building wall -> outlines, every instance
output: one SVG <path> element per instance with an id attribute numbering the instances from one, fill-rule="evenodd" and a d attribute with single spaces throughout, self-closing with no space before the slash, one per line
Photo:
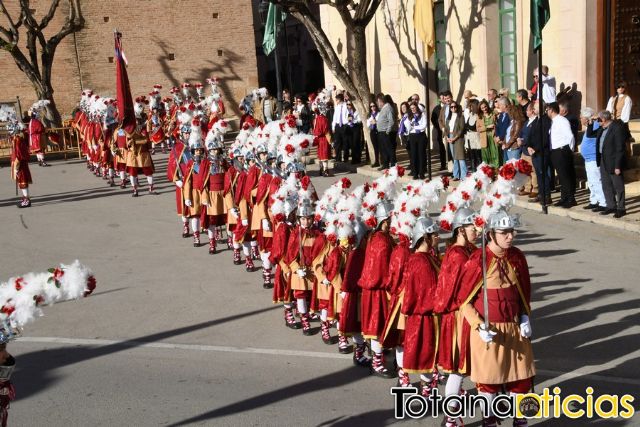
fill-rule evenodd
<path id="1" fill-rule="evenodd" d="M 56 53 L 53 71 L 54 96 L 63 117 L 68 116 L 80 97 L 80 75 L 84 86 L 103 96 L 113 96 L 115 92 L 115 65 L 108 60 L 114 55 L 113 30 L 117 27 L 123 34 L 124 50 L 129 62 L 128 73 L 134 97 L 150 92 L 154 84 L 163 84 L 163 94 L 168 94 L 168 89 L 184 82 L 204 82 L 207 77 L 219 76 L 229 112 L 236 107 L 243 96 L 258 85 L 251 0 L 185 0 L 177 1 L 155 0 L 112 0 L 108 6 L 101 0 L 83 0 L 82 7 L 86 27 L 76 35 L 78 54 L 76 58 L 72 34 L 61 42 Z M 19 70 L 8 53 L 3 50 L 0 54 L 0 93 L 3 101 L 20 96 L 24 110 L 35 100 L 35 94 L 28 80 Z M 48 35 L 60 28 L 67 10 L 66 2 L 61 2 L 60 8 L 49 27 Z M 31 5 L 40 20 L 51 0 L 33 0 Z M 243 9 L 247 13 L 237 13 Z M 168 59 L 172 53 L 174 60 Z"/>
<path id="2" fill-rule="evenodd" d="M 444 0 L 444 7 L 447 18 L 447 61 L 449 65 L 449 80 L 454 98 L 461 99 L 465 89 L 470 89 L 478 96 L 485 97 L 489 88 L 501 88 L 500 74 L 499 1 L 470 0 L 466 1 Z M 420 41 L 416 46 L 413 16 L 414 1 L 383 0 L 379 10 L 367 30 L 368 44 L 368 70 L 372 91 L 389 93 L 397 100 L 404 99 L 416 92 L 424 98 L 424 85 L 420 68 L 423 60 Z M 597 90 L 596 71 L 596 0 L 577 2 L 551 1 L 551 18 L 544 30 L 543 63 L 549 66 L 551 74 L 557 78 L 557 89 L 576 84 L 578 104 L 601 108 L 596 101 Z M 529 88 L 533 85 L 532 72 L 537 65 L 537 58 L 532 51 L 532 41 L 529 26 L 529 1 L 516 1 L 516 17 L 517 75 L 519 88 Z M 344 62 L 345 52 L 344 46 L 345 29 L 339 16 L 332 8 L 323 5 L 321 12 L 323 26 Z M 325 73 L 328 85 L 336 81 L 329 68 L 325 67 Z M 430 96 L 432 106 L 436 97 L 433 92 Z"/>
<path id="3" fill-rule="evenodd" d="M 413 18 L 414 0 L 384 0 L 379 8 L 374 18 L 367 28 L 367 67 L 370 80 L 370 86 L 372 93 L 384 92 L 390 94 L 397 103 L 417 93 L 424 99 L 423 70 L 424 58 L 422 44 L 416 36 L 414 29 Z M 346 55 L 348 47 L 346 43 L 346 29 L 340 17 L 333 8 L 322 5 L 320 9 L 323 28 L 329 37 L 342 63 L 346 64 Z M 325 65 L 325 84 L 340 86 L 329 68 Z"/>

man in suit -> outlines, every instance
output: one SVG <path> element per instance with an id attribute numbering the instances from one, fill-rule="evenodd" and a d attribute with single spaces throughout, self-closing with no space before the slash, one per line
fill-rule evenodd
<path id="1" fill-rule="evenodd" d="M 445 135 L 445 125 L 447 121 L 451 119 L 451 114 L 450 105 L 453 100 L 453 95 L 448 89 L 440 93 L 441 101 L 441 108 L 438 115 L 438 125 L 441 137 Z M 438 140 L 440 141 L 439 145 L 441 160 L 441 166 L 443 166 L 445 166 L 441 169 L 446 170 L 448 166 L 447 164 L 448 160 L 447 152 L 447 148 L 442 137 Z M 442 163 L 442 158 L 444 155 L 444 165 Z"/>
<path id="2" fill-rule="evenodd" d="M 606 209 L 599 214 L 604 215 L 614 214 L 614 218 L 620 218 L 626 214 L 625 205 L 625 193 L 623 173 L 626 158 L 625 135 L 625 130 L 622 124 L 613 120 L 612 114 L 608 110 L 603 110 L 598 115 L 598 120 L 602 126 L 594 132 L 592 123 L 587 128 L 587 137 L 597 137 L 597 143 L 596 160 L 601 172 L 602 185 L 606 203 Z"/>
<path id="3" fill-rule="evenodd" d="M 446 170 L 447 168 L 446 153 L 443 141 L 443 133 L 441 128 L 439 124 L 439 120 L 440 114 L 444 104 L 444 97 L 443 92 L 440 92 L 439 97 L 440 101 L 434 108 L 431 113 L 430 121 L 434 129 L 434 136 L 436 141 L 438 141 L 439 152 L 440 162 L 440 170 Z"/>
<path id="4" fill-rule="evenodd" d="M 345 102 L 344 96 L 342 93 L 338 93 L 335 97 L 335 107 L 332 119 L 333 143 L 335 151 L 335 161 L 339 163 L 343 161 L 343 150 L 347 149 L 346 133 L 346 128 L 348 121 L 348 115 L 347 106 Z M 345 156 L 344 161 L 348 161 Z"/>

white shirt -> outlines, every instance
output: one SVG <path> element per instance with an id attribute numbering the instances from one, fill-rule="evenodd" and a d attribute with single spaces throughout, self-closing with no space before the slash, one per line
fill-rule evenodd
<path id="1" fill-rule="evenodd" d="M 336 126 L 345 125 L 348 123 L 348 117 L 347 119 L 348 113 L 346 103 L 342 102 L 342 103 L 336 105 L 335 108 L 332 120 L 332 130 L 335 131 Z"/>
<path id="2" fill-rule="evenodd" d="M 457 113 L 452 113 L 449 122 L 449 132 L 452 133 L 454 133 L 453 132 L 457 118 Z"/>
<path id="3" fill-rule="evenodd" d="M 542 95 L 544 103 L 551 103 L 556 101 L 556 81 L 555 77 L 547 75 L 541 75 L 542 81 Z"/>
<path id="4" fill-rule="evenodd" d="M 564 117 L 558 114 L 552 119 L 552 123 L 550 131 L 551 149 L 558 149 L 568 145 L 573 150 L 575 143 L 574 136 L 569 121 Z"/>
<path id="5" fill-rule="evenodd" d="M 408 121 L 411 126 L 410 131 L 410 133 L 421 133 L 425 132 L 427 125 L 426 114 L 422 113 L 417 121 L 413 120 L 406 119 L 406 121 Z"/>
<path id="6" fill-rule="evenodd" d="M 632 106 L 632 102 L 631 98 L 627 95 L 622 109 L 620 118 L 623 122 L 627 123 L 629 120 Z M 606 109 L 613 114 L 614 107 L 618 97 L 622 96 L 622 94 L 618 94 L 618 95 L 610 98 L 607 105 Z"/>

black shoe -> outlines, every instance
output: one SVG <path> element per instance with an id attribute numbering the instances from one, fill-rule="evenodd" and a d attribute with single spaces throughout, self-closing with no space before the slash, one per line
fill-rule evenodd
<path id="1" fill-rule="evenodd" d="M 626 215 L 626 211 L 624 210 L 617 210 L 615 214 L 614 213 L 614 218 L 620 218 Z"/>
<path id="2" fill-rule="evenodd" d="M 592 203 L 588 204 L 588 205 L 583 207 L 583 209 L 587 210 L 591 210 L 599 206 L 598 204 L 590 204 Z"/>
<path id="3" fill-rule="evenodd" d="M 565 203 L 565 201 L 561 200 L 558 201 L 552 205 L 555 207 L 564 207 Z"/>
<path id="4" fill-rule="evenodd" d="M 606 208 L 598 205 L 596 205 L 592 210 L 592 212 L 601 212 L 605 211 Z"/>
<path id="5" fill-rule="evenodd" d="M 377 370 L 373 368 L 373 364 L 371 365 L 370 366 L 370 374 L 376 376 L 389 379 L 398 377 L 396 376 L 398 375 L 385 367 L 381 369 Z"/>
<path id="6" fill-rule="evenodd" d="M 617 210 L 608 208 L 601 212 L 600 211 L 600 215 L 609 215 L 617 212 L 615 211 Z"/>
<path id="7" fill-rule="evenodd" d="M 263 288 L 266 289 L 272 289 L 274 285 L 271 283 L 263 283 Z"/>
<path id="8" fill-rule="evenodd" d="M 387 168 L 389 167 L 381 166 L 377 168 L 378 171 L 382 171 L 386 169 L 389 169 Z"/>
<path id="9" fill-rule="evenodd" d="M 370 166 L 373 168 L 375 168 L 380 166 L 379 162 L 376 162 L 372 165 Z"/>
<path id="10" fill-rule="evenodd" d="M 577 201 L 574 199 L 572 199 L 565 204 L 568 205 L 568 207 L 573 207 L 577 206 Z"/>

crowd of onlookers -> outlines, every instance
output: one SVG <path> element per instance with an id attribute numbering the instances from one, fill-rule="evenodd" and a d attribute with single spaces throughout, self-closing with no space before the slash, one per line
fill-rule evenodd
<path id="1" fill-rule="evenodd" d="M 292 98 L 287 90 L 283 91 L 281 107 L 268 94 L 254 110 L 254 116 L 264 123 L 290 114 L 296 117 L 299 131 L 313 133 L 316 114 L 325 115 L 330 125 L 328 132 L 332 147 L 331 154 L 335 162 L 359 164 L 364 160 L 381 170 L 396 165 L 399 146 L 406 150 L 409 158 L 409 173 L 416 179 L 426 178 L 431 145 L 439 154 L 439 168 L 452 175 L 453 181 L 459 181 L 475 170 L 482 162 L 498 167 L 508 160 L 521 158 L 530 163 L 535 172 L 519 191 L 519 195 L 528 197 L 530 203 L 552 204 L 551 194 L 559 189 L 560 197 L 553 205 L 569 209 L 575 206 L 576 178 L 575 154 L 578 150 L 583 157 L 590 193 L 589 204 L 584 207 L 604 215 L 612 214 L 617 218 L 626 214 L 623 173 L 631 136 L 628 125 L 632 103 L 623 81 L 618 84 L 616 94 L 611 97 L 606 108 L 599 111 L 587 107 L 578 112 L 571 109 L 571 95 L 566 91 L 557 92 L 555 79 L 545 65 L 539 73 L 536 68 L 533 74 L 534 84 L 529 90 L 521 89 L 511 96 L 508 89 L 490 89 L 483 98 L 466 89 L 459 103 L 449 90 L 439 92 L 439 101 L 429 114 L 416 93 L 398 105 L 389 94 L 371 95 L 367 117 L 361 117 L 349 92 L 333 89 L 329 104 L 320 112 L 312 102 L 316 95 L 299 94 Z M 368 132 L 372 143 L 373 154 L 364 143 L 364 132 Z M 537 98 L 542 93 L 542 112 Z M 429 124 L 432 128 L 429 142 Z"/>

